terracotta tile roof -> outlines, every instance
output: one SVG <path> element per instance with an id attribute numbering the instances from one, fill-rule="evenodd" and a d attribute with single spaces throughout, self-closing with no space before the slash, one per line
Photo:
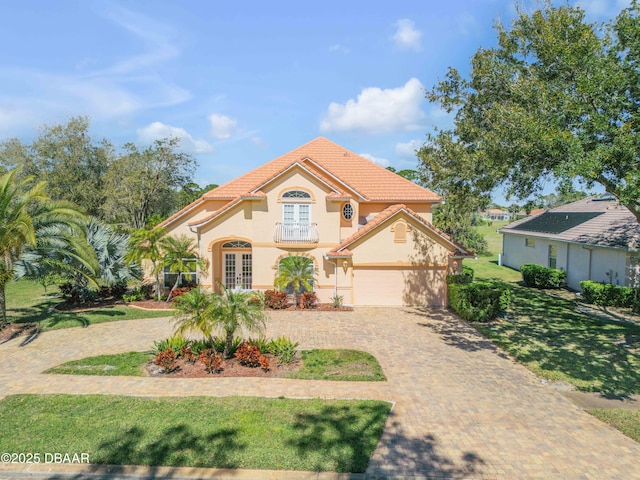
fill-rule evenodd
<path id="1" fill-rule="evenodd" d="M 420 223 L 456 247 L 458 254 L 453 253 L 454 256 L 474 257 L 475 254 L 456 242 L 446 234 L 430 223 L 426 221 L 419 215 L 411 209 L 402 204 L 396 204 L 388 207 L 377 215 L 370 221 L 338 246 L 328 253 L 329 256 L 335 256 L 346 249 L 346 247 L 365 235 L 379 225 L 397 213 L 403 211 L 412 217 Z"/>
<path id="2" fill-rule="evenodd" d="M 346 188 L 360 194 L 368 201 L 413 201 L 437 202 L 441 200 L 437 194 L 401 177 L 370 161 L 322 137 L 319 137 L 205 194 L 203 198 L 231 199 L 255 189 L 275 177 L 296 162 L 305 164 L 324 180 L 335 185 L 337 191 L 344 193 Z"/>
<path id="3" fill-rule="evenodd" d="M 335 250 L 331 250 L 331 251 L 327 253 L 327 256 L 332 257 L 352 257 L 352 252 L 346 248 L 345 248 L 339 252 Z"/>
<path id="4" fill-rule="evenodd" d="M 224 212 L 228 210 L 244 199 L 242 197 L 238 196 L 231 201 L 226 204 L 206 217 L 197 219 L 189 223 L 188 222 L 188 226 L 199 226 L 204 224 L 212 220 L 219 215 Z"/>
<path id="5" fill-rule="evenodd" d="M 523 235 L 597 246 L 630 249 L 640 248 L 640 227 L 635 216 L 615 199 L 599 199 L 595 197 L 585 199 L 555 208 L 534 217 L 528 217 L 511 223 L 499 230 L 502 233 Z M 548 231 L 543 231 L 545 226 L 548 222 L 552 222 Z M 562 227 L 562 218 L 566 217 L 566 229 Z M 583 221 L 575 222 L 576 217 Z M 549 217 L 547 222 L 545 216 Z"/>

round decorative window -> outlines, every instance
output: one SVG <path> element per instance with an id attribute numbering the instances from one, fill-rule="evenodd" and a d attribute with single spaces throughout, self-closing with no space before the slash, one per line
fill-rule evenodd
<path id="1" fill-rule="evenodd" d="M 349 220 L 348 221 L 352 219 L 354 214 L 354 210 L 353 206 L 349 203 L 347 203 L 343 206 L 342 210 L 342 214 L 345 220 Z"/>

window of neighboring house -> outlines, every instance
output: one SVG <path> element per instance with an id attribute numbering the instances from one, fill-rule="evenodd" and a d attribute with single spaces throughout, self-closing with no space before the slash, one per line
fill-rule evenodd
<path id="1" fill-rule="evenodd" d="M 352 220 L 352 219 L 354 215 L 354 210 L 353 206 L 349 203 L 347 203 L 343 206 L 342 210 L 342 214 L 344 219 L 348 221 Z"/>
<path id="2" fill-rule="evenodd" d="M 525 246 L 528 247 L 535 247 L 535 239 L 531 238 L 525 238 Z"/>
<path id="3" fill-rule="evenodd" d="M 557 267 L 557 249 L 556 245 L 549 245 L 548 250 L 548 267 L 554 269 L 558 268 Z"/>
<path id="4" fill-rule="evenodd" d="M 169 288 L 173 287 L 179 275 L 180 275 L 180 280 L 177 286 L 181 286 L 192 285 L 197 284 L 198 279 L 197 276 L 196 259 L 194 258 L 192 259 L 183 259 L 187 264 L 191 266 L 190 271 L 182 273 L 181 274 L 170 271 L 170 266 L 164 267 L 163 274 L 163 282 L 164 286 Z"/>

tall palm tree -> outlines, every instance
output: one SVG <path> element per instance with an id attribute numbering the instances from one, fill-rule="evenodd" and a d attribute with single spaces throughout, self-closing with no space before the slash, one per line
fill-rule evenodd
<path id="1" fill-rule="evenodd" d="M 160 279 L 160 274 L 163 267 L 162 261 L 163 257 L 160 247 L 161 241 L 166 234 L 166 230 L 162 228 L 153 228 L 149 229 L 143 228 L 134 231 L 130 236 L 129 245 L 129 252 L 127 253 L 126 260 L 142 264 L 143 260 L 151 263 L 151 272 L 154 276 L 155 282 L 155 291 L 157 296 L 157 300 L 160 301 L 162 291 Z"/>
<path id="2" fill-rule="evenodd" d="M 292 289 L 294 297 L 294 308 L 298 308 L 299 300 L 299 295 L 303 289 L 310 292 L 313 288 L 314 275 L 315 277 L 313 262 L 311 258 L 300 256 L 290 255 L 280 260 L 278 271 L 274 282 L 275 286 L 281 290 L 285 290 Z"/>
<path id="3" fill-rule="evenodd" d="M 168 267 L 171 273 L 177 274 L 176 280 L 168 295 L 167 302 L 170 301 L 173 291 L 178 287 L 183 276 L 189 278 L 194 270 L 194 264 L 197 269 L 206 271 L 207 265 L 206 261 L 199 257 L 195 241 L 185 235 L 181 235 L 177 237 L 168 236 L 161 239 L 160 245 L 163 256 L 162 267 Z"/>
<path id="4" fill-rule="evenodd" d="M 227 289 L 221 285 L 222 294 L 204 292 L 199 286 L 176 299 L 175 303 L 177 324 L 176 334 L 183 335 L 188 332 L 199 332 L 214 345 L 213 333 L 220 330 L 225 336 L 225 346 L 222 354 L 225 359 L 230 357 L 231 348 L 235 334 L 240 328 L 252 332 L 261 333 L 264 327 L 267 316 L 253 293 L 249 292 L 240 292 Z"/>
<path id="5" fill-rule="evenodd" d="M 81 229 L 83 216 L 76 207 L 66 202 L 55 202 L 50 200 L 45 191 L 47 182 L 40 182 L 33 184 L 33 179 L 29 177 L 20 180 L 16 180 L 17 170 L 13 169 L 0 177 L 0 328 L 7 324 L 5 286 L 15 276 L 14 267 L 27 247 L 36 247 L 38 243 L 46 244 L 52 232 L 56 231 L 60 227 L 68 227 L 72 229 Z"/>

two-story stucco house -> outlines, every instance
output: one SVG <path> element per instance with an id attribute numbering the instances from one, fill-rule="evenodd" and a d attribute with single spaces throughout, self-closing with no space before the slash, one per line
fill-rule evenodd
<path id="1" fill-rule="evenodd" d="M 199 281 L 204 287 L 213 288 L 220 283 L 229 288 L 239 286 L 246 289 L 263 290 L 272 288 L 279 262 L 288 255 L 301 255 L 313 259 L 316 276 L 315 290 L 321 302 L 330 302 L 334 295 L 342 296 L 345 304 L 360 305 L 422 305 L 441 306 L 446 304 L 446 275 L 460 270 L 463 258 L 473 255 L 432 225 L 432 206 L 441 201 L 439 196 L 324 138 L 319 137 L 207 193 L 162 223 L 170 235 L 190 235 L 197 241 L 200 254 L 209 261 L 208 271 L 199 273 Z"/>

